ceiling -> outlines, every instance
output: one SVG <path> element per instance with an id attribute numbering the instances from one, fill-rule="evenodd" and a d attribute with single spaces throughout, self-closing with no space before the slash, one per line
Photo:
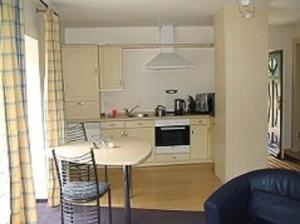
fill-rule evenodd
<path id="1" fill-rule="evenodd" d="M 121 26 L 155 26 L 163 24 L 173 24 L 179 26 L 206 26 L 213 25 L 213 15 L 226 4 L 231 3 L 236 4 L 234 0 L 47 0 L 56 10 L 60 14 L 65 26 L 72 27 L 98 27 Z M 270 25 L 294 25 L 300 23 L 300 0 L 256 0 L 256 4 L 267 4 L 270 8 Z"/>

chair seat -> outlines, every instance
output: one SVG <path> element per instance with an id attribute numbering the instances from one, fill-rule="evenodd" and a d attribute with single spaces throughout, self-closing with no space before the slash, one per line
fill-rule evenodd
<path id="1" fill-rule="evenodd" d="M 68 200 L 92 200 L 97 199 L 97 184 L 93 182 L 83 181 L 71 181 L 73 182 L 66 183 L 63 187 L 63 194 L 65 199 Z M 109 187 L 109 184 L 105 182 L 99 182 L 99 196 L 101 196 L 106 193 Z"/>

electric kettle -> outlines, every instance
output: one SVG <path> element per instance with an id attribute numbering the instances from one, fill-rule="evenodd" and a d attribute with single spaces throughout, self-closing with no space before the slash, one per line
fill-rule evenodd
<path id="1" fill-rule="evenodd" d="M 181 99 L 175 99 L 174 105 L 174 109 L 175 115 L 183 115 L 185 114 L 185 110 L 186 106 L 185 100 Z"/>

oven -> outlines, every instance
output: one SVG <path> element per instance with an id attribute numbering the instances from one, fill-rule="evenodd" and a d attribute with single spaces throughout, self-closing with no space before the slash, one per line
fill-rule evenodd
<path id="1" fill-rule="evenodd" d="M 156 153 L 160 154 L 169 153 L 188 153 L 190 150 L 190 123 L 189 119 L 163 119 L 159 120 L 155 120 L 155 143 Z"/>

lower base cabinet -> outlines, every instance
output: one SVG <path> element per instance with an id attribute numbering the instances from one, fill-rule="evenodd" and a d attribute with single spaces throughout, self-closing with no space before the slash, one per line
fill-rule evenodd
<path id="1" fill-rule="evenodd" d="M 190 163 L 207 162 L 211 161 L 212 133 L 213 127 L 212 122 L 210 118 L 190 118 L 190 139 L 191 147 L 189 153 L 168 153 L 164 154 L 156 153 L 155 149 L 154 128 L 154 120 L 142 120 L 120 121 L 106 121 L 100 123 L 101 135 L 106 136 L 111 138 L 128 137 L 134 137 L 142 139 L 147 141 L 151 143 L 152 149 L 152 154 L 140 165 L 156 165 L 179 164 Z"/>
<path id="2" fill-rule="evenodd" d="M 156 161 L 159 162 L 172 162 L 181 161 L 185 161 L 190 159 L 190 154 L 188 153 L 181 153 L 175 154 L 171 153 L 173 154 L 156 154 Z"/>
<path id="3" fill-rule="evenodd" d="M 208 158 L 208 126 L 206 125 L 191 125 L 190 133 L 191 141 L 191 160 L 199 160 Z"/>
<path id="4" fill-rule="evenodd" d="M 101 136 L 102 136 L 113 139 L 114 138 L 118 138 L 122 137 L 122 132 L 123 134 L 124 129 L 118 128 L 114 128 L 116 129 L 102 129 L 101 132 Z"/>
<path id="5" fill-rule="evenodd" d="M 149 127 L 145 127 L 147 128 L 129 128 L 125 130 L 125 135 L 129 137 L 135 137 L 149 142 L 150 144 L 151 142 L 152 152 L 150 156 L 143 162 L 145 163 L 149 163 L 154 161 L 155 159 L 155 154 L 153 148 L 154 150 L 154 129 Z"/>

